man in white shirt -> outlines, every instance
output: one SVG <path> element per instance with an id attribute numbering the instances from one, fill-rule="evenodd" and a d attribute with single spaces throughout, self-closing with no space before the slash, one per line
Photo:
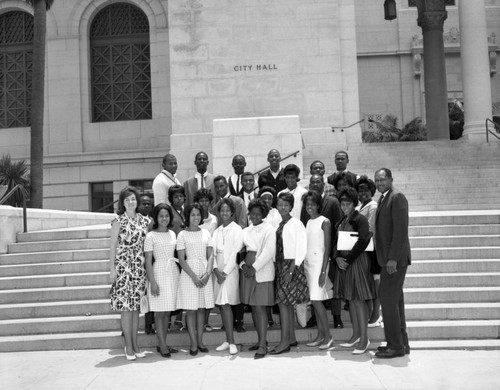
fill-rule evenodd
<path id="1" fill-rule="evenodd" d="M 153 182 L 152 186 L 154 197 L 154 204 L 155 206 L 161 203 L 165 203 L 170 204 L 168 200 L 168 191 L 171 186 L 176 185 L 181 185 L 181 183 L 176 177 L 177 165 L 177 161 L 175 156 L 171 154 L 166 154 L 163 158 L 162 162 L 162 166 L 163 170 L 156 176 Z"/>
<path id="2" fill-rule="evenodd" d="M 229 189 L 230 194 L 234 196 L 240 196 L 243 191 L 242 179 L 242 175 L 246 166 L 246 161 L 244 156 L 240 155 L 234 155 L 232 162 L 232 166 L 234 170 L 234 174 L 228 177 L 228 181 Z"/>
<path id="3" fill-rule="evenodd" d="M 243 190 L 240 196 L 243 200 L 245 204 L 246 209 L 248 210 L 248 206 L 251 200 L 255 199 L 257 196 L 255 186 L 255 179 L 253 173 L 249 172 L 244 172 L 241 176 L 241 183 L 242 181 Z"/>

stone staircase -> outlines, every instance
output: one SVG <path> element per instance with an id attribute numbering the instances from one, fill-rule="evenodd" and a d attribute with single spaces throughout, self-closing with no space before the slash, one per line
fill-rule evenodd
<path id="1" fill-rule="evenodd" d="M 365 174 L 373 180 L 375 169 L 386 167 L 393 171 L 394 185 L 406 195 L 409 201 L 410 211 L 489 210 L 500 210 L 500 142 L 474 144 L 457 141 L 435 141 L 433 142 L 410 142 L 375 144 L 364 144 L 357 146 L 349 146 L 349 170 L 358 174 Z M 334 171 L 333 156 L 336 150 L 332 150 L 330 155 L 322 157 L 328 172 Z M 304 170 L 308 172 L 308 167 L 313 160 L 304 158 Z"/>
<path id="2" fill-rule="evenodd" d="M 22 233 L 18 235 L 18 242 L 9 246 L 9 254 L 0 255 L 0 351 L 103 348 L 119 348 L 122 344 L 119 316 L 110 311 L 108 273 L 109 225 L 67 230 Z M 453 212 L 412 213 L 410 230 L 413 260 L 405 283 L 406 310 L 409 332 L 413 344 L 427 347 L 444 340 L 466 341 L 468 346 L 499 347 L 500 311 L 500 211 Z M 236 336 L 238 343 L 252 343 L 256 338 L 249 315 L 246 319 L 248 332 Z M 184 347 L 189 344 L 186 332 L 171 332 L 168 343 Z M 205 335 L 207 345 L 216 345 L 224 340 L 224 332 L 214 331 Z M 299 341 L 306 341 L 313 338 L 316 330 L 298 329 L 297 334 Z M 140 333 L 140 343 L 145 347 L 156 346 L 156 337 Z M 345 340 L 351 335 L 347 324 L 346 329 L 335 331 L 336 340 Z M 383 340 L 383 329 L 369 329 L 372 341 Z M 269 341 L 279 341 L 279 328 L 269 332 Z M 210 321 L 214 325 L 220 325 L 220 316 L 213 314 Z M 347 312 L 343 311 L 344 323 L 349 323 Z"/>
<path id="3" fill-rule="evenodd" d="M 413 348 L 500 348 L 500 212 L 498 190 L 500 174 L 500 144 L 474 145 L 455 143 L 407 143 L 403 144 L 366 145 L 349 148 L 351 170 L 358 173 L 369 173 L 371 177 L 376 167 L 386 166 L 392 169 L 396 186 L 405 192 L 410 202 L 410 231 L 413 261 L 406 278 L 405 294 L 408 331 Z M 109 244 L 109 224 L 91 227 L 20 233 L 16 243 L 8 245 L 8 254 L 0 255 L 0 352 L 29 350 L 122 348 L 119 315 L 110 311 L 108 274 Z M 245 321 L 248 332 L 235 335 L 237 343 L 248 344 L 255 342 L 256 336 L 248 314 Z M 170 332 L 168 341 L 170 345 L 187 347 L 189 343 L 186 332 Z M 351 333 L 347 311 L 342 313 L 346 328 L 334 332 L 335 340 L 342 341 L 348 339 Z M 224 332 L 215 331 L 204 335 L 207 345 L 217 345 L 224 341 Z M 316 335 L 316 329 L 297 329 L 297 337 L 300 342 L 310 340 Z M 139 342 L 143 347 L 155 347 L 157 336 L 141 334 Z M 384 337 L 382 328 L 369 328 L 371 341 L 381 341 Z M 272 328 L 268 336 L 270 343 L 279 341 L 279 328 Z M 210 320 L 213 325 L 220 325 L 220 317 L 214 313 Z"/>

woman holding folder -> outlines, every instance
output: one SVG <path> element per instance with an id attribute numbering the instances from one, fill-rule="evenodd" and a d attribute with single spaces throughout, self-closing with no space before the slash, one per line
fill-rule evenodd
<path id="1" fill-rule="evenodd" d="M 376 295 L 374 281 L 370 271 L 370 259 L 365 251 L 369 244 L 372 235 L 369 230 L 369 221 L 354 208 L 358 202 L 358 195 L 355 189 L 349 188 L 342 191 L 339 195 L 340 205 L 344 215 L 338 226 L 338 233 L 334 253 L 334 257 L 338 271 L 335 276 L 334 287 L 334 298 L 349 300 L 350 304 L 349 310 L 354 332 L 348 342 L 339 345 L 346 348 L 355 347 L 352 354 L 363 354 L 368 348 L 370 343 L 367 336 L 368 312 L 367 301 L 374 299 Z M 356 232 L 359 237 L 350 250 L 338 250 L 344 246 L 339 237 L 345 232 Z"/>

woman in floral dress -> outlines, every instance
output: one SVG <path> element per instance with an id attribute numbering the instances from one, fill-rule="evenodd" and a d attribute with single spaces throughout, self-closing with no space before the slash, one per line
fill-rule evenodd
<path id="1" fill-rule="evenodd" d="M 138 344 L 137 337 L 139 322 L 140 300 L 145 291 L 146 273 L 143 246 L 150 222 L 149 218 L 141 215 L 138 211 L 139 201 L 138 191 L 133 187 L 127 187 L 120 192 L 117 212 L 118 216 L 112 223 L 110 247 L 110 278 L 112 283 L 111 292 L 111 306 L 112 310 L 121 312 L 121 325 L 125 340 L 125 354 L 128 360 L 134 360 L 138 357 L 145 357 Z"/>

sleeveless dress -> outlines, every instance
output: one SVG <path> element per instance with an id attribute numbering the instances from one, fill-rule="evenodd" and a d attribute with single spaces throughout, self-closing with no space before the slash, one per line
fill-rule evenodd
<path id="1" fill-rule="evenodd" d="M 140 311 L 140 300 L 145 291 L 146 273 L 144 262 L 145 261 L 143 247 L 150 219 L 138 213 L 135 218 L 129 218 L 125 212 L 117 218 L 119 225 L 118 242 L 114 264 L 116 272 L 116 279 L 111 288 L 111 308 L 115 311 Z"/>
<path id="2" fill-rule="evenodd" d="M 328 219 L 321 215 L 314 219 L 310 219 L 307 223 L 306 229 L 307 233 L 307 254 L 304 263 L 304 268 L 308 283 L 310 300 L 317 301 L 323 301 L 332 298 L 333 293 L 332 289 L 333 285 L 327 275 L 323 288 L 319 286 L 319 280 L 323 263 L 323 258 L 325 249 L 324 234 L 322 227 L 323 222 Z M 327 266 L 326 273 L 328 275 L 329 266 Z"/>
<path id="3" fill-rule="evenodd" d="M 370 272 L 370 259 L 367 252 L 363 252 L 360 256 L 355 259 L 353 263 L 348 266 L 346 271 L 340 270 L 337 265 L 334 283 L 334 298 L 350 300 L 371 300 L 376 298 L 376 290 L 374 280 Z M 354 231 L 352 226 L 346 217 L 340 224 L 338 231 Z M 341 257 L 346 257 L 349 252 L 339 251 L 337 255 Z"/>
<path id="4" fill-rule="evenodd" d="M 194 273 L 200 277 L 207 272 L 208 261 L 206 256 L 207 248 L 213 246 L 210 233 L 203 228 L 198 231 L 190 231 L 184 230 L 180 232 L 177 238 L 177 250 L 185 250 L 186 262 Z M 194 284 L 191 278 L 186 272 L 182 271 L 180 276 L 178 293 L 177 298 L 177 308 L 185 310 L 196 310 L 202 308 L 210 309 L 214 307 L 213 281 L 209 279 L 205 287 L 199 288 Z"/>
<path id="5" fill-rule="evenodd" d="M 286 283 L 285 278 L 288 274 L 288 270 L 291 264 L 296 259 L 284 259 L 283 242 L 282 236 L 284 227 L 286 223 L 281 222 L 276 231 L 276 249 L 275 272 L 276 276 L 275 281 L 275 303 L 279 304 L 292 305 L 307 302 L 309 298 L 307 281 L 303 265 L 294 268 L 294 271 L 290 282 Z"/>
<path id="6" fill-rule="evenodd" d="M 151 294 L 151 289 L 148 288 L 149 307 L 150 311 L 159 312 L 168 312 L 176 310 L 176 305 L 177 293 L 179 282 L 179 270 L 176 263 L 178 261 L 174 257 L 174 252 L 176 245 L 176 237 L 174 231 L 170 230 L 166 232 L 158 232 L 152 231 L 148 233 L 145 240 L 144 249 L 145 252 L 153 252 L 155 260 L 153 265 L 154 277 L 159 287 L 160 291 L 159 295 L 155 296 Z"/>

